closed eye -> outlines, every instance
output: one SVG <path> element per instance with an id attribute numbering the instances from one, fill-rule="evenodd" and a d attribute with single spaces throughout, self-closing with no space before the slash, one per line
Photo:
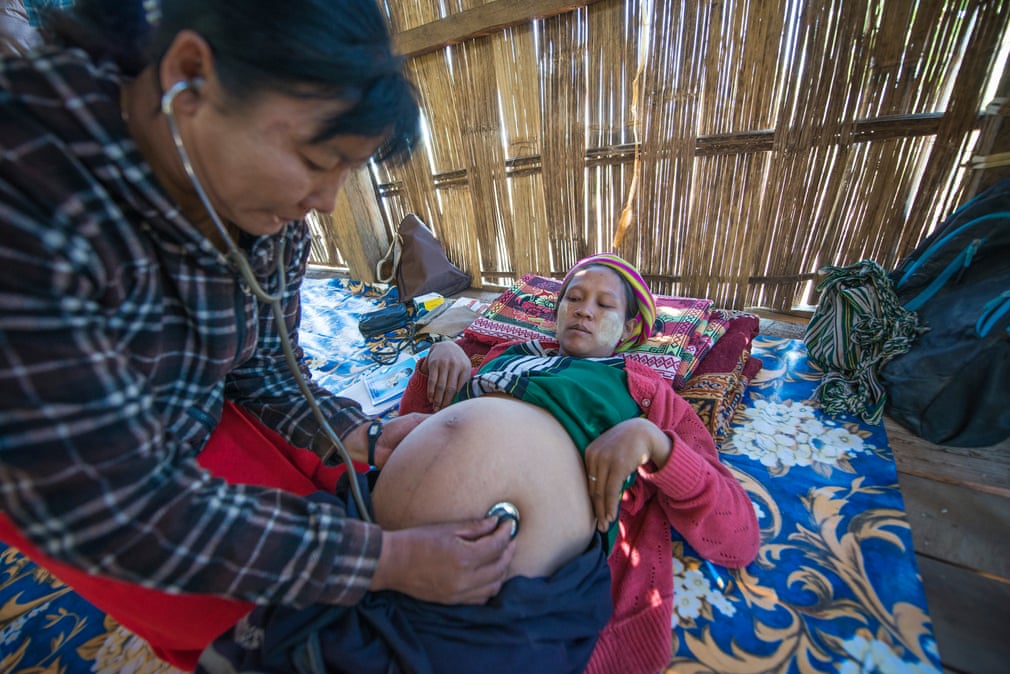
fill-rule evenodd
<path id="1" fill-rule="evenodd" d="M 367 165 L 371 158 L 370 157 L 362 160 L 357 160 L 352 162 L 339 161 L 329 166 L 322 165 L 306 157 L 302 157 L 305 164 L 312 172 L 327 173 L 337 170 L 342 167 L 348 170 L 355 170 Z"/>
<path id="2" fill-rule="evenodd" d="M 308 169 L 314 172 L 326 172 L 328 169 L 313 161 L 309 158 L 303 155 L 303 161 Z"/>

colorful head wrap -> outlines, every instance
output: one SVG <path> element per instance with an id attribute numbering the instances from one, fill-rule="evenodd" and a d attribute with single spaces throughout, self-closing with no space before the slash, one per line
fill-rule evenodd
<path id="1" fill-rule="evenodd" d="M 647 284 L 635 267 L 622 258 L 611 253 L 602 253 L 584 258 L 576 263 L 565 276 L 562 285 L 562 291 L 566 290 L 572 276 L 578 271 L 588 266 L 599 265 L 612 269 L 620 275 L 632 288 L 638 307 L 638 311 L 635 317 L 636 324 L 628 338 L 620 342 L 615 351 L 622 351 L 644 344 L 652 334 L 657 313 L 655 300 Z"/>

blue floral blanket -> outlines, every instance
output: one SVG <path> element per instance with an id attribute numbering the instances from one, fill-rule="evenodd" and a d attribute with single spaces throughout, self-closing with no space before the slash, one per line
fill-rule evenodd
<path id="1" fill-rule="evenodd" d="M 754 350 L 764 367 L 752 382 L 721 454 L 753 499 L 762 531 L 762 547 L 757 560 L 747 568 L 732 573 L 704 563 L 674 532 L 676 589 L 675 594 L 674 652 L 669 671 L 727 673 L 776 672 L 837 672 L 848 673 L 940 672 L 940 664 L 893 459 L 882 424 L 869 426 L 855 417 L 831 418 L 819 411 L 813 395 L 821 374 L 808 363 L 803 341 L 758 337 Z"/>
<path id="2" fill-rule="evenodd" d="M 673 531 L 675 595 L 674 648 L 668 672 L 729 673 L 792 672 L 940 672 L 940 665 L 891 450 L 882 425 L 868 425 L 855 418 L 824 416 L 812 397 L 821 374 L 808 363 L 802 341 L 757 337 L 753 351 L 765 365 L 750 385 L 722 449 L 724 462 L 732 468 L 752 498 L 762 529 L 763 545 L 757 561 L 741 571 L 731 571 L 705 563 Z M 178 671 L 154 658 L 146 645 L 14 549 L 0 546 L 0 671 L 21 674 L 104 672 L 172 673 Z M 411 358 L 410 347 L 399 353 L 397 335 L 366 342 L 357 330 L 359 316 L 397 301 L 384 288 L 340 279 L 307 279 L 303 291 L 302 345 L 315 378 L 332 390 L 367 396 L 366 379 L 394 367 L 375 362 Z"/>

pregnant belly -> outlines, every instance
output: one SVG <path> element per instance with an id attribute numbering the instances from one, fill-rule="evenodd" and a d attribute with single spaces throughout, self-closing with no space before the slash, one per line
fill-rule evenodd
<path id="1" fill-rule="evenodd" d="M 566 431 L 550 414 L 537 407 L 507 396 L 487 396 L 454 404 L 427 418 L 402 441 L 382 470 L 373 491 L 373 507 L 377 523 L 388 530 L 484 516 L 491 506 L 500 501 L 510 501 L 518 507 L 521 521 L 510 575 L 546 576 L 583 551 L 590 541 L 595 524 L 590 503 L 582 459 Z"/>

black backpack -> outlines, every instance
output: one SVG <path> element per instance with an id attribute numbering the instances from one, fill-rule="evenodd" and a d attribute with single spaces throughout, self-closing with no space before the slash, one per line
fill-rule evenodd
<path id="1" fill-rule="evenodd" d="M 886 413 L 915 434 L 934 443 L 965 447 L 990 446 L 1010 436 L 1010 179 L 990 187 L 952 214 L 889 274 L 903 307 L 918 314 L 919 325 L 929 330 L 917 337 L 910 350 L 881 367 L 880 377 L 887 394 Z"/>

